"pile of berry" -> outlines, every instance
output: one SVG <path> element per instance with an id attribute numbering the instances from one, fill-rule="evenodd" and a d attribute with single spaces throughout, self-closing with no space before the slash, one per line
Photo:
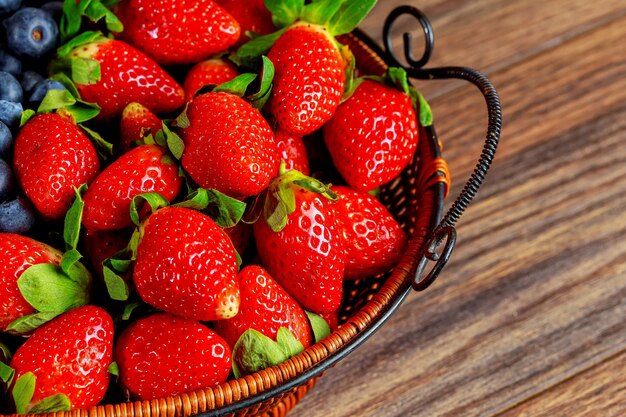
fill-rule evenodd
<path id="1" fill-rule="evenodd" d="M 199 0 L 70 0 L 26 7 L 18 0 L 0 0 L 4 31 L 0 61 L 0 331 L 0 379 L 5 389 L 4 412 L 39 413 L 88 407 L 105 402 L 154 399 L 215 385 L 280 363 L 328 335 L 337 325 L 345 281 L 379 276 L 394 268 L 407 247 L 407 235 L 376 197 L 377 188 L 392 181 L 412 161 L 417 148 L 419 124 L 428 125 L 432 118 L 426 101 L 409 85 L 405 71 L 393 67 L 383 76 L 359 75 L 353 53 L 336 38 L 353 30 L 372 9 L 376 0 Z"/>

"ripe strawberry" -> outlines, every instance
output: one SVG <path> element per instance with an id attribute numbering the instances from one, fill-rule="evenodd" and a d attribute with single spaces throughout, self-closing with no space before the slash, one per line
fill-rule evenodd
<path id="1" fill-rule="evenodd" d="M 33 334 L 16 352 L 10 364 L 16 370 L 16 379 L 28 372 L 33 373 L 36 377 L 34 394 L 30 402 L 34 403 L 46 397 L 56 394 L 65 394 L 71 402 L 71 408 L 84 408 L 94 406 L 102 400 L 108 387 L 109 377 L 108 368 L 111 363 L 113 346 L 113 321 L 107 312 L 96 306 L 85 306 L 67 312 L 38 328 Z"/>
<path id="2" fill-rule="evenodd" d="M 83 80 L 73 79 L 83 100 L 98 104 L 102 110 L 98 116 L 99 120 L 107 120 L 121 115 L 124 108 L 131 102 L 137 102 L 143 105 L 155 113 L 166 113 L 174 111 L 184 104 L 184 92 L 179 84 L 151 59 L 131 46 L 121 41 L 104 38 L 75 48 L 69 54 L 69 59 L 79 59 L 83 63 L 85 59 L 96 61 L 100 67 L 100 76 L 98 80 Z"/>
<path id="3" fill-rule="evenodd" d="M 418 144 L 418 128 L 416 114 L 411 98 L 403 92 L 373 80 L 364 80 L 356 89 L 353 95 L 339 107 L 331 120 L 324 128 L 324 139 L 337 169 L 352 188 L 364 191 L 369 191 L 392 180 L 409 164 L 412 159 Z"/>
<path id="4" fill-rule="evenodd" d="M 131 324 L 121 335 L 115 350 L 115 359 L 119 367 L 121 384 L 134 396 L 141 400 L 148 400 L 176 395 L 193 390 L 217 385 L 226 381 L 230 372 L 232 360 L 229 346 L 218 334 L 194 320 L 180 318 L 164 312 L 140 319 Z"/>
<path id="5" fill-rule="evenodd" d="M 155 135 L 162 127 L 162 122 L 154 113 L 139 103 L 130 103 L 123 109 L 120 125 L 120 149 L 123 154 L 127 152 L 136 146 L 137 142 L 140 142 L 149 134 Z"/>
<path id="6" fill-rule="evenodd" d="M 13 163 L 14 171 L 22 189 L 40 213 L 48 220 L 58 220 L 63 218 L 75 197 L 74 189 L 85 183 L 90 183 L 96 176 L 101 168 L 95 148 L 82 129 L 77 126 L 70 117 L 65 117 L 55 113 L 36 115 L 20 130 L 15 142 L 14 159 Z"/>
<path id="7" fill-rule="evenodd" d="M 217 190 L 232 197 L 238 198 L 256 195 L 266 188 L 272 178 L 276 175 L 279 165 L 278 152 L 272 131 L 260 112 L 242 99 L 232 94 L 221 92 L 204 94 L 195 98 L 190 104 L 187 111 L 190 126 L 181 131 L 185 146 L 181 161 L 184 168 L 194 181 L 204 188 Z"/>
<path id="8" fill-rule="evenodd" d="M 142 145 L 130 151 L 119 158 L 103 171 L 94 181 L 85 194 L 83 199 L 85 204 L 82 221 L 86 228 L 92 230 L 117 230 L 132 226 L 130 208 L 133 198 L 141 194 L 152 192 L 162 195 L 166 200 L 171 201 L 177 196 L 182 185 L 182 179 L 179 175 L 179 168 L 166 149 L 156 145 Z"/>
<path id="9" fill-rule="evenodd" d="M 315 180 L 305 177 L 296 171 L 289 171 L 272 181 L 270 185 L 264 215 L 254 225 L 254 232 L 259 255 L 264 265 L 271 275 L 292 296 L 308 310 L 317 313 L 337 310 L 341 304 L 343 275 L 346 260 L 334 208 L 334 203 L 325 196 L 309 190 L 316 189 L 332 198 L 332 194 L 327 193 L 323 185 Z M 281 214 L 289 214 L 286 218 Z M 277 197 L 279 201 L 273 200 Z"/>
<path id="10" fill-rule="evenodd" d="M 250 39 L 245 32 L 251 32 L 259 35 L 263 35 L 271 33 L 276 29 L 272 21 L 272 16 L 268 9 L 265 7 L 264 0 L 248 0 L 244 1 L 238 0 L 215 0 L 220 5 L 236 19 L 241 28 L 241 34 L 238 42 L 238 46 Z"/>
<path id="11" fill-rule="evenodd" d="M 227 49 L 239 39 L 240 27 L 233 17 L 213 1 L 209 0 L 124 0 L 117 5 L 116 14 L 123 24 L 125 29 L 119 36 L 142 51 L 162 65 L 189 64 L 198 62 L 212 55 Z"/>
<path id="12" fill-rule="evenodd" d="M 229 228 L 224 228 L 223 230 L 225 234 L 229 237 L 234 247 L 242 257 L 253 244 L 253 235 L 252 226 L 243 222 L 239 222 L 236 226 Z"/>
<path id="13" fill-rule="evenodd" d="M 357 279 L 375 276 L 388 271 L 397 263 L 407 247 L 407 237 L 397 222 L 383 205 L 374 197 L 368 193 L 356 191 L 344 186 L 333 186 L 332 190 L 340 196 L 335 208 L 336 215 L 339 220 L 341 234 L 345 243 L 345 249 L 347 257 L 345 272 L 345 279 Z"/>
<path id="14" fill-rule="evenodd" d="M 62 255 L 59 251 L 47 245 L 26 237 L 14 234 L 8 234 L 0 233 L 0 332 L 5 331 L 7 326 L 16 319 L 34 313 L 35 309 L 24 299 L 18 287 L 17 282 L 23 272 L 33 265 L 45 263 L 60 265 Z"/>
<path id="15" fill-rule="evenodd" d="M 201 62 L 193 66 L 188 72 L 184 82 L 183 87 L 187 101 L 191 101 L 198 90 L 203 87 L 209 85 L 219 85 L 231 80 L 238 76 L 239 72 L 233 64 L 220 58 L 213 58 Z"/>
<path id="16" fill-rule="evenodd" d="M 306 148 L 303 140 L 301 137 L 287 133 L 279 129 L 276 133 L 275 138 L 280 155 L 280 157 L 286 164 L 286 169 L 287 171 L 295 169 L 308 177 L 310 171 Z"/>
<path id="17" fill-rule="evenodd" d="M 344 91 L 346 63 L 333 38 L 323 27 L 311 24 L 297 23 L 288 29 L 276 42 L 269 52 L 268 57 L 275 66 L 275 75 L 274 88 L 268 104 L 269 110 L 281 129 L 289 133 L 302 136 L 310 134 L 322 127 L 331 117 L 339 105 Z"/>
<path id="18" fill-rule="evenodd" d="M 326 322 L 329 326 L 332 331 L 336 330 L 339 326 L 339 315 L 338 311 L 333 311 L 335 312 L 323 312 L 319 314 Z"/>
<path id="19" fill-rule="evenodd" d="M 205 321 L 231 318 L 237 313 L 239 304 L 239 290 L 237 280 L 237 261 L 233 247 L 224 233 L 209 217 L 193 210 L 182 208 L 168 207 L 157 211 L 148 218 L 143 225 L 141 239 L 138 245 L 133 277 L 139 296 L 147 303 L 162 310 L 184 317 Z"/>
<path id="20" fill-rule="evenodd" d="M 267 336 L 272 340 L 276 340 L 278 330 L 282 327 L 288 329 L 305 348 L 311 345 L 312 339 L 310 324 L 304 311 L 292 297 L 262 268 L 258 266 L 247 266 L 238 275 L 241 297 L 239 312 L 234 318 L 220 321 L 216 323 L 216 330 L 228 343 L 232 348 L 243 333 L 249 329 L 253 329 Z"/>
<path id="21" fill-rule="evenodd" d="M 88 259 L 93 270 L 97 272 L 100 277 L 103 278 L 103 262 L 127 247 L 133 232 L 129 229 L 128 230 L 104 231 L 99 231 L 87 230 L 84 237 L 85 249 L 85 255 Z"/>

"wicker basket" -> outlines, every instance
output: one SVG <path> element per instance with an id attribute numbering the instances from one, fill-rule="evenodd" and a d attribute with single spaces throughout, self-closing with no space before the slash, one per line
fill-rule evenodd
<path id="1" fill-rule="evenodd" d="M 382 74 L 389 65 L 401 66 L 391 49 L 391 26 L 400 15 L 409 14 L 418 19 L 426 37 L 426 49 L 423 57 L 418 61 L 408 52 L 405 58 L 409 63 L 407 71 L 411 77 L 424 79 L 443 78 L 460 78 L 471 82 L 479 87 L 486 98 L 490 117 L 487 138 L 483 152 L 474 173 L 446 216 L 442 220 L 444 196 L 447 192 L 449 181 L 445 162 L 441 157 L 441 146 L 433 128 L 422 128 L 418 151 L 410 166 L 394 181 L 382 189 L 382 200 L 411 238 L 407 252 L 393 271 L 385 276 L 347 283 L 345 299 L 340 318 L 341 326 L 325 339 L 282 364 L 236 380 L 229 381 L 216 387 L 198 390 L 172 397 L 150 401 L 105 405 L 83 410 L 50 414 L 56 417 L 170 417 L 198 415 L 209 416 L 236 416 L 281 417 L 286 415 L 313 386 L 319 376 L 365 341 L 401 304 L 412 288 L 422 291 L 432 283 L 447 261 L 455 242 L 454 225 L 476 193 L 492 161 L 500 135 L 501 113 L 497 94 L 487 79 L 481 74 L 466 68 L 453 67 L 426 70 L 421 68 L 428 61 L 433 45 L 432 30 L 426 17 L 415 8 L 404 6 L 393 11 L 386 22 L 384 39 L 388 52 L 384 52 L 370 39 L 359 30 L 341 38 L 342 42 L 349 45 L 356 58 L 361 72 L 367 74 Z M 426 278 L 420 278 L 429 261 L 438 261 Z M 445 239 L 446 243 L 442 253 L 438 255 L 434 251 Z M 405 36 L 406 51 L 411 50 L 410 36 Z"/>

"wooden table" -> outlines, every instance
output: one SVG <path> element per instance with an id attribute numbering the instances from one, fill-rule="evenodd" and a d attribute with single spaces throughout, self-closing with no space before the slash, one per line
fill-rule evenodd
<path id="1" fill-rule="evenodd" d="M 371 339 L 326 374 L 291 415 L 301 417 L 390 416 L 626 416 L 626 2 L 622 0 L 421 0 L 382 0 L 362 27 L 378 40 L 385 15 L 395 6 L 410 3 L 423 9 L 435 27 L 436 47 L 430 65 L 465 65 L 485 71 L 501 92 L 505 125 L 496 161 L 479 196 L 458 225 L 459 240 L 451 261 L 435 285 L 423 293 L 411 295 L 396 314 Z M 455 196 L 473 169 L 485 135 L 486 109 L 476 89 L 460 82 L 416 82 L 432 104 L 455 184 L 451 196 Z"/>

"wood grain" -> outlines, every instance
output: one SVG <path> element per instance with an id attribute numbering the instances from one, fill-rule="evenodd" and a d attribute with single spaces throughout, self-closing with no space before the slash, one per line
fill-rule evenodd
<path id="1" fill-rule="evenodd" d="M 483 60 L 489 74 L 501 93 L 505 111 L 505 128 L 497 159 L 482 192 L 459 224 L 459 241 L 452 260 L 438 282 L 425 293 L 412 295 L 386 325 L 362 347 L 326 374 L 292 414 L 296 416 L 493 416 L 500 415 L 601 416 L 624 415 L 626 403 L 624 356 L 626 349 L 626 71 L 626 20 L 623 2 L 594 2 L 594 12 L 583 2 L 499 2 L 481 0 L 469 2 L 424 1 L 424 9 L 433 8 L 435 29 L 452 35 L 461 23 L 476 30 L 480 45 L 463 49 L 460 36 L 449 51 L 448 64 L 466 58 Z M 431 102 L 455 182 L 452 195 L 457 194 L 474 166 L 484 131 L 485 110 L 479 93 L 471 86 L 445 86 L 442 91 L 433 90 Z M 481 34 L 488 22 L 497 23 L 506 18 L 514 19 L 498 25 L 501 37 L 488 38 Z M 501 8 L 537 18 L 516 20 L 508 14 L 501 15 Z M 522 21 L 532 37 L 509 36 L 507 31 L 520 34 Z M 559 8 L 569 19 L 551 17 Z M 461 32 L 471 42 L 476 42 L 464 28 Z"/>

